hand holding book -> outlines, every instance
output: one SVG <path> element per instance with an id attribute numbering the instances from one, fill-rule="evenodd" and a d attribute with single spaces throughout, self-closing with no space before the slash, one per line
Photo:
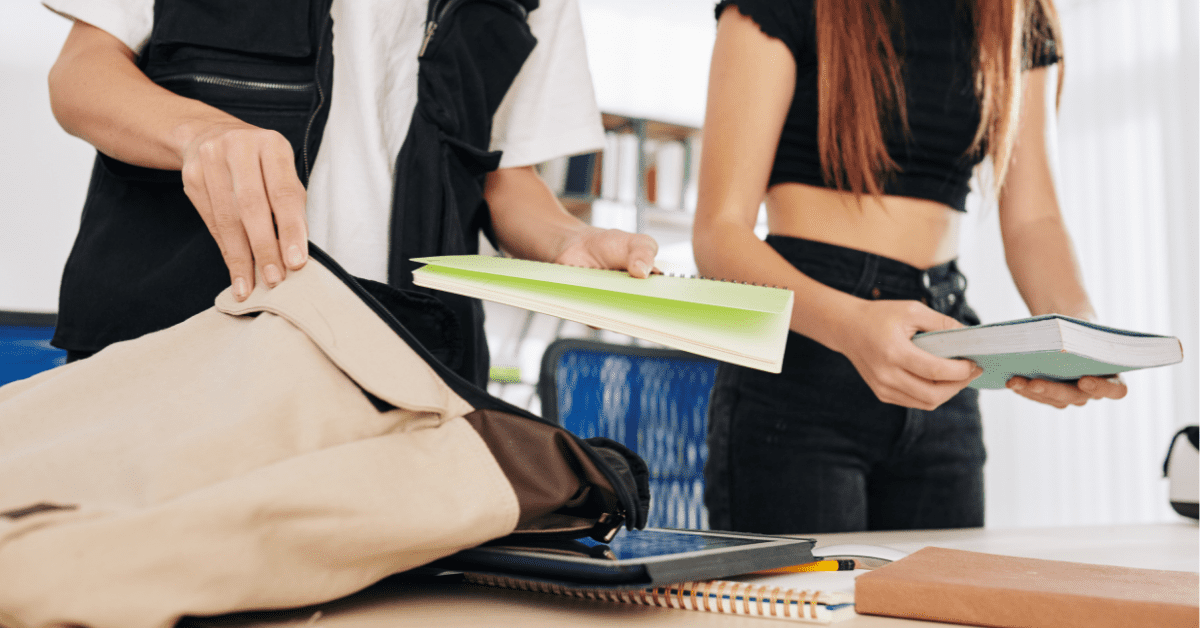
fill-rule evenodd
<path id="1" fill-rule="evenodd" d="M 1108 377 L 1124 371 L 1174 364 L 1182 360 L 1182 347 L 1178 338 L 1123 330 L 1055 314 L 1051 314 L 1000 323 L 917 335 L 912 341 L 919 347 L 937 356 L 969 358 L 984 368 L 984 374 L 970 385 L 977 388 L 1010 388 L 1029 398 L 1060 407 L 1074 403 L 1079 405 L 1091 398 L 1119 398 L 1125 395 L 1124 383 L 1108 381 Z"/>

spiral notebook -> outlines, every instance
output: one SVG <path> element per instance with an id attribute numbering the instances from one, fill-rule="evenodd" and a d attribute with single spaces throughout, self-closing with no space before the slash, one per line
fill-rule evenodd
<path id="1" fill-rule="evenodd" d="M 790 290 L 694 277 L 654 275 L 642 280 L 631 277 L 624 271 L 603 270 L 480 255 L 463 255 L 420 258 L 411 260 L 426 265 L 413 271 L 415 285 L 514 306 L 633 336 L 714 359 L 775 373 L 781 370 L 794 298 Z"/>
<path id="2" fill-rule="evenodd" d="M 827 576 L 841 573 L 850 582 L 848 590 L 830 590 L 804 589 L 782 585 L 780 577 L 754 580 L 749 582 L 737 580 L 715 580 L 700 582 L 686 582 L 635 590 L 615 589 L 572 588 L 542 581 L 534 581 L 484 574 L 467 573 L 462 576 L 467 583 L 565 596 L 581 599 L 642 605 L 696 611 L 782 619 L 819 624 L 830 624 L 854 616 L 853 572 L 828 572 L 830 573 L 790 574 L 793 580 L 798 576 Z"/>

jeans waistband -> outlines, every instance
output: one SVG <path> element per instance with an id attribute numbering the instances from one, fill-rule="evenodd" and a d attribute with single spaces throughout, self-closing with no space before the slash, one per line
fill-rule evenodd
<path id="1" fill-rule="evenodd" d="M 957 268 L 956 259 L 930 268 L 920 269 L 900 261 L 873 253 L 822 242 L 786 236 L 767 235 L 766 242 L 799 270 L 815 280 L 834 288 L 867 299 L 909 299 L 922 301 L 939 311 L 949 311 L 962 302 L 967 284 L 966 278 Z"/>

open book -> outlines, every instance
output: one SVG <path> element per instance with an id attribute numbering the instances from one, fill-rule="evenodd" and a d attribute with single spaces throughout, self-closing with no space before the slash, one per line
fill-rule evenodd
<path id="1" fill-rule="evenodd" d="M 601 270 L 498 257 L 467 255 L 420 258 L 412 261 L 427 264 L 413 272 L 416 285 L 528 309 L 644 339 L 714 359 L 776 373 L 780 372 L 793 303 L 793 293 L 789 290 L 698 278 L 652 275 L 644 280 L 631 277 L 624 271 Z"/>
<path id="2" fill-rule="evenodd" d="M 1136 369 L 1168 365 L 1182 361 L 1182 347 L 1178 338 L 1141 333 L 1107 327 L 1056 314 L 1050 314 L 992 324 L 918 334 L 912 341 L 919 347 L 939 357 L 971 359 L 984 369 L 984 373 L 970 384 L 976 388 L 1004 388 L 1008 379 L 1015 375 L 1059 381 L 1072 381 L 1086 375 L 1105 376 Z"/>

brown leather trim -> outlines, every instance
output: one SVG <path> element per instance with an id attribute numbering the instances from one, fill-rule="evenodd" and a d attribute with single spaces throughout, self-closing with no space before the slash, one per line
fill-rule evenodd
<path id="1" fill-rule="evenodd" d="M 546 531 L 579 527 L 582 519 L 594 523 L 602 514 L 614 508 L 617 501 L 614 490 L 602 473 L 562 428 L 497 411 L 479 409 L 464 417 L 485 442 L 512 485 L 521 508 L 516 531 Z"/>

